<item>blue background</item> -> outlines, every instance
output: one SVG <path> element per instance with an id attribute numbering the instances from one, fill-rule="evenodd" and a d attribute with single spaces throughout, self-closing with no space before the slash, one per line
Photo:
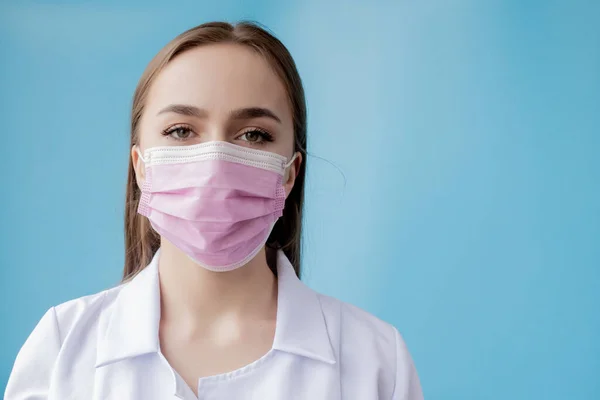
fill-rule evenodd
<path id="1" fill-rule="evenodd" d="M 306 282 L 317 290 L 355 304 L 398 326 L 415 358 L 426 399 L 600 399 L 600 1 L 306 1 L 197 1 L 175 2 L 127 1 L 4 2 L 0 7 L 0 125 L 2 129 L 0 221 L 0 392 L 4 389 L 16 353 L 46 309 L 69 299 L 99 291 L 119 281 L 123 260 L 122 216 L 128 151 L 128 118 L 132 92 L 147 62 L 168 41 L 186 28 L 214 19 L 257 19 L 271 28 L 293 53 L 305 84 L 309 109 L 309 162 L 304 263 Z"/>

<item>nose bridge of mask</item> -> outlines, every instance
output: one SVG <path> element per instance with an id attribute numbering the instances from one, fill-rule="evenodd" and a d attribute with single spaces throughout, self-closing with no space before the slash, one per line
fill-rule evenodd
<path id="1" fill-rule="evenodd" d="M 298 156 L 298 153 L 296 152 L 289 161 L 282 166 L 282 175 L 286 176 L 285 175 L 288 169 Z M 148 159 L 143 156 L 142 152 L 139 147 L 136 144 L 135 151 L 138 155 L 138 156 L 147 167 Z M 175 149 L 182 149 L 182 147 L 175 147 L 173 148 L 176 152 L 177 150 Z"/>

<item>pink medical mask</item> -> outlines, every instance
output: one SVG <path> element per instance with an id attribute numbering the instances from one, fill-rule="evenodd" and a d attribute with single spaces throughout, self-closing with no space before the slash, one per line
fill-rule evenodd
<path id="1" fill-rule="evenodd" d="M 155 230 L 204 268 L 214 271 L 228 271 L 241 267 L 249 261 L 261 250 L 278 218 L 282 216 L 286 196 L 283 181 L 284 173 L 295 157 L 286 163 L 286 157 L 270 152 L 248 148 L 221 141 L 214 141 L 190 146 L 166 146 L 146 149 L 143 156 L 137 151 L 145 165 L 145 176 L 138 212 L 147 217 Z"/>

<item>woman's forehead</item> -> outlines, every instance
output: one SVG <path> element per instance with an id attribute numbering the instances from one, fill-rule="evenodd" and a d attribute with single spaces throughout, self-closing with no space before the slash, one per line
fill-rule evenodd
<path id="1" fill-rule="evenodd" d="M 235 44 L 218 44 L 201 46 L 187 51 L 174 59 L 160 72 L 150 90 L 147 104 L 147 108 L 161 108 L 169 104 L 188 104 L 208 110 L 231 109 L 250 107 L 263 107 L 272 109 L 285 118 L 291 118 L 287 92 L 282 82 L 264 57 L 247 47 Z"/>

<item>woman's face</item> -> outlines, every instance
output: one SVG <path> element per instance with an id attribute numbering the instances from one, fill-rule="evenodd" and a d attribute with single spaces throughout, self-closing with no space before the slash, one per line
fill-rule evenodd
<path id="1" fill-rule="evenodd" d="M 139 147 L 142 152 L 148 148 L 158 146 L 185 146 L 211 141 L 226 141 L 239 145 L 280 154 L 290 159 L 294 153 L 293 119 L 285 87 L 264 58 L 248 48 L 233 43 L 201 46 L 187 51 L 175 58 L 161 71 L 150 88 L 139 126 Z M 284 179 L 287 195 L 291 191 L 301 160 L 300 153 Z M 133 146 L 132 157 L 139 185 L 143 181 L 144 167 Z"/>

